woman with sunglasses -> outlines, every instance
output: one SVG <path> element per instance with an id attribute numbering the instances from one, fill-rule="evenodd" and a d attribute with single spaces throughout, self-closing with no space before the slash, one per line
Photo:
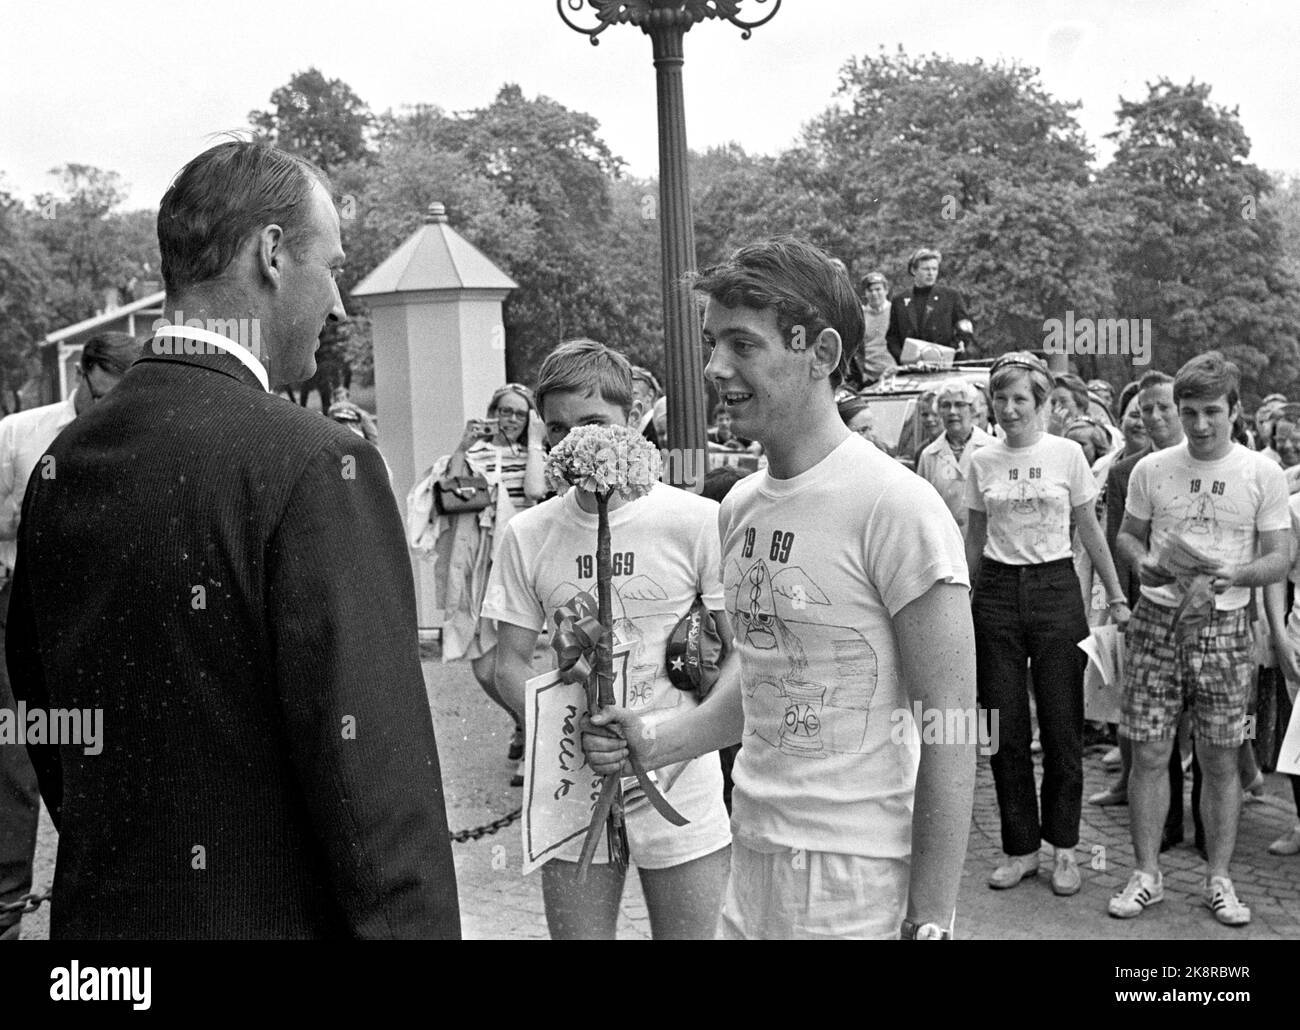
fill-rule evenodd
<path id="1" fill-rule="evenodd" d="M 489 401 L 486 420 L 470 419 L 456 451 L 438 461 L 430 475 L 415 491 L 432 491 L 432 484 L 445 475 L 476 475 L 488 480 L 491 502 L 482 510 L 443 516 L 430 506 L 427 524 L 412 543 L 423 553 L 433 557 L 438 574 L 438 595 L 443 604 L 442 651 L 443 662 L 469 658 L 475 678 L 486 694 L 515 720 L 514 712 L 500 697 L 494 684 L 496 640 L 495 623 L 479 617 L 488 580 L 495 539 L 515 512 L 530 507 L 549 495 L 545 474 L 545 431 L 528 388 L 518 383 L 508 383 L 496 390 Z M 522 786 L 523 729 L 516 720 L 507 758 L 519 762 L 511 786 Z"/>
<path id="2" fill-rule="evenodd" d="M 967 482 L 967 557 L 972 579 L 979 705 L 999 716 L 999 747 L 990 759 L 1001 816 L 1002 847 L 1007 856 L 988 879 L 994 889 L 1012 888 L 1038 871 L 1040 846 L 1044 839 L 1055 848 L 1052 890 L 1062 896 L 1077 893 L 1082 883 L 1073 851 L 1078 841 L 1083 781 L 1082 763 L 1084 654 L 1076 645 L 1090 634 L 1071 548 L 1071 519 L 1106 588 L 1108 607 L 1119 623 L 1127 622 L 1128 612 L 1094 507 L 1098 490 L 1077 443 L 1044 433 L 1043 416 L 1055 382 L 1045 363 L 1028 352 L 1011 352 L 994 363 L 990 376 L 994 413 L 1006 436 L 973 452 Z M 1041 813 L 1033 766 L 1027 671 L 1030 664 L 1042 746 L 1043 770 Z"/>

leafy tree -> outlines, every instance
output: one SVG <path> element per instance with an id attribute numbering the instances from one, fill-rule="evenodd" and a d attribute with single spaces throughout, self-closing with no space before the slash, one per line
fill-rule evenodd
<path id="1" fill-rule="evenodd" d="M 154 228 L 155 215 L 149 212 L 120 213 L 116 210 L 126 198 L 125 190 L 117 173 L 82 164 L 67 164 L 51 171 L 59 179 L 60 192 L 37 195 L 36 206 L 41 216 L 32 221 L 34 239 L 47 253 L 53 280 L 50 301 L 55 324 L 68 324 L 91 316 L 103 306 L 105 290 L 118 290 L 133 280 L 154 278 L 152 270 L 160 265 Z"/>
<path id="2" fill-rule="evenodd" d="M 703 267 L 721 261 L 735 248 L 773 234 L 792 233 L 806 238 L 834 254 L 852 256 L 852 235 L 827 214 L 831 208 L 830 198 L 818 182 L 819 170 L 812 167 L 807 152 L 796 148 L 776 157 L 748 154 L 734 143 L 691 156 L 690 168 L 698 263 Z"/>
<path id="3" fill-rule="evenodd" d="M 1266 202 L 1275 187 L 1269 176 L 1248 161 L 1250 145 L 1236 112 L 1210 102 L 1210 86 L 1194 82 L 1179 86 L 1163 78 L 1139 101 L 1120 100 L 1115 158 L 1102 177 L 1109 204 L 1123 230 L 1112 260 L 1120 307 L 1128 317 L 1152 318 L 1156 366 L 1172 371 L 1196 354 L 1217 347 L 1242 368 L 1244 391 L 1253 396 L 1292 386 L 1300 372 L 1300 284 L 1284 259 L 1282 226 L 1275 207 Z"/>
<path id="4" fill-rule="evenodd" d="M 348 162 L 363 161 L 368 157 L 366 137 L 373 120 L 367 104 L 341 79 L 328 79 L 315 66 L 292 76 L 287 84 L 278 88 L 270 96 L 270 111 L 250 111 L 248 118 L 252 127 L 280 148 L 310 160 L 327 173 Z"/>
<path id="5" fill-rule="evenodd" d="M 563 339 L 589 335 L 634 353 L 647 350 L 646 334 L 659 331 L 646 303 L 645 270 L 640 263 L 658 224 L 641 219 L 640 192 L 620 193 L 617 209 L 611 192 L 623 165 L 599 137 L 597 121 L 544 97 L 527 100 L 517 86 L 506 85 L 488 107 L 451 116 L 431 105 L 379 119 L 373 166 L 348 168 L 337 178 L 356 187 L 356 225 L 346 228 L 350 267 L 364 275 L 419 225 L 429 201 L 443 201 L 455 228 L 512 276 L 519 285 L 506 302 L 507 374 L 527 381 L 547 351 Z M 657 275 L 650 285 L 657 296 Z"/>
<path id="6" fill-rule="evenodd" d="M 36 343 L 52 328 L 49 297 L 53 284 L 48 255 L 35 239 L 32 226 L 33 216 L 8 192 L 0 188 L 0 401 L 6 414 L 19 408 L 18 393 L 29 376 L 35 371 Z"/>
<path id="7" fill-rule="evenodd" d="M 1286 264 L 1294 274 L 1300 275 L 1300 175 L 1274 174 L 1273 179 L 1273 191 L 1262 199 L 1262 204 L 1271 210 L 1278 223 L 1280 235 L 1280 243 Z"/>
<path id="8" fill-rule="evenodd" d="M 807 125 L 800 146 L 782 155 L 780 167 L 791 182 L 821 205 L 822 241 L 846 259 L 856 276 L 876 267 L 890 277 L 894 290 L 910 288 L 905 272 L 906 256 L 923 243 L 944 252 L 943 280 L 966 293 L 983 346 L 989 351 L 1042 346 L 1042 320 L 1060 315 L 1063 304 L 1100 303 L 1110 294 L 1103 263 L 1094 249 L 1102 234 L 1099 216 L 1086 202 L 1091 152 L 1073 113 L 1077 106 L 1053 99 L 1040 84 L 1037 70 L 1017 64 L 962 62 L 938 56 L 917 57 L 881 52 L 846 62 L 837 93 L 843 100 Z"/>

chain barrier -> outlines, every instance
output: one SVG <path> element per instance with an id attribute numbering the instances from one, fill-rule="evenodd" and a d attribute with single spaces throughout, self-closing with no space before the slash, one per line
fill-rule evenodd
<path id="1" fill-rule="evenodd" d="M 509 826 L 519 819 L 522 813 L 522 808 L 517 808 L 511 812 L 495 821 L 472 828 L 459 831 L 452 833 L 450 838 L 452 842 L 461 843 L 478 840 L 484 837 L 492 835 Z"/>
<path id="2" fill-rule="evenodd" d="M 0 914 L 7 914 L 16 912 L 20 915 L 25 915 L 35 911 L 44 903 L 51 899 L 51 892 L 43 893 L 29 893 L 20 897 L 17 901 L 4 904 L 0 904 Z"/>
<path id="3" fill-rule="evenodd" d="M 522 809 L 516 808 L 504 816 L 486 824 L 458 831 L 450 835 L 451 841 L 457 843 L 475 841 L 494 834 L 510 826 L 521 817 Z M 42 904 L 51 901 L 52 892 L 28 893 L 13 902 L 0 904 L 0 915 L 17 913 L 21 916 L 35 912 Z"/>

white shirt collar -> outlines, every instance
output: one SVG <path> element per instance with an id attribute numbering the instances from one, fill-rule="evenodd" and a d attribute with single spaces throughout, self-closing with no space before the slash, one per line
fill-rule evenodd
<path id="1" fill-rule="evenodd" d="M 270 393 L 268 373 L 261 362 L 246 348 L 213 331 L 192 326 L 171 324 L 164 326 L 155 331 L 154 337 L 177 337 L 203 342 L 231 355 L 243 363 L 256 377 L 265 391 Z"/>

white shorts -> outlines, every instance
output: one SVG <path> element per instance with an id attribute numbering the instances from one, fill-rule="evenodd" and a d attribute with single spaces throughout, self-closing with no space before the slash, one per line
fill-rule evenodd
<path id="1" fill-rule="evenodd" d="M 638 868 L 651 870 L 671 868 L 716 852 L 731 844 L 730 820 L 723 801 L 721 768 L 717 753 L 711 753 L 690 761 L 664 797 L 689 822 L 680 828 L 667 821 L 643 798 L 625 815 L 630 859 Z M 556 855 L 559 860 L 579 862 L 585 834 L 574 839 Z M 603 843 L 597 846 L 593 863 L 607 862 L 607 851 Z"/>
<path id="2" fill-rule="evenodd" d="M 909 859 L 883 859 L 824 852 L 781 850 L 772 854 L 756 851 L 735 839 L 732 846 L 730 874 L 717 933 L 718 939 L 731 940 L 848 939 L 852 940 L 897 939 L 905 913 L 910 877 Z"/>

